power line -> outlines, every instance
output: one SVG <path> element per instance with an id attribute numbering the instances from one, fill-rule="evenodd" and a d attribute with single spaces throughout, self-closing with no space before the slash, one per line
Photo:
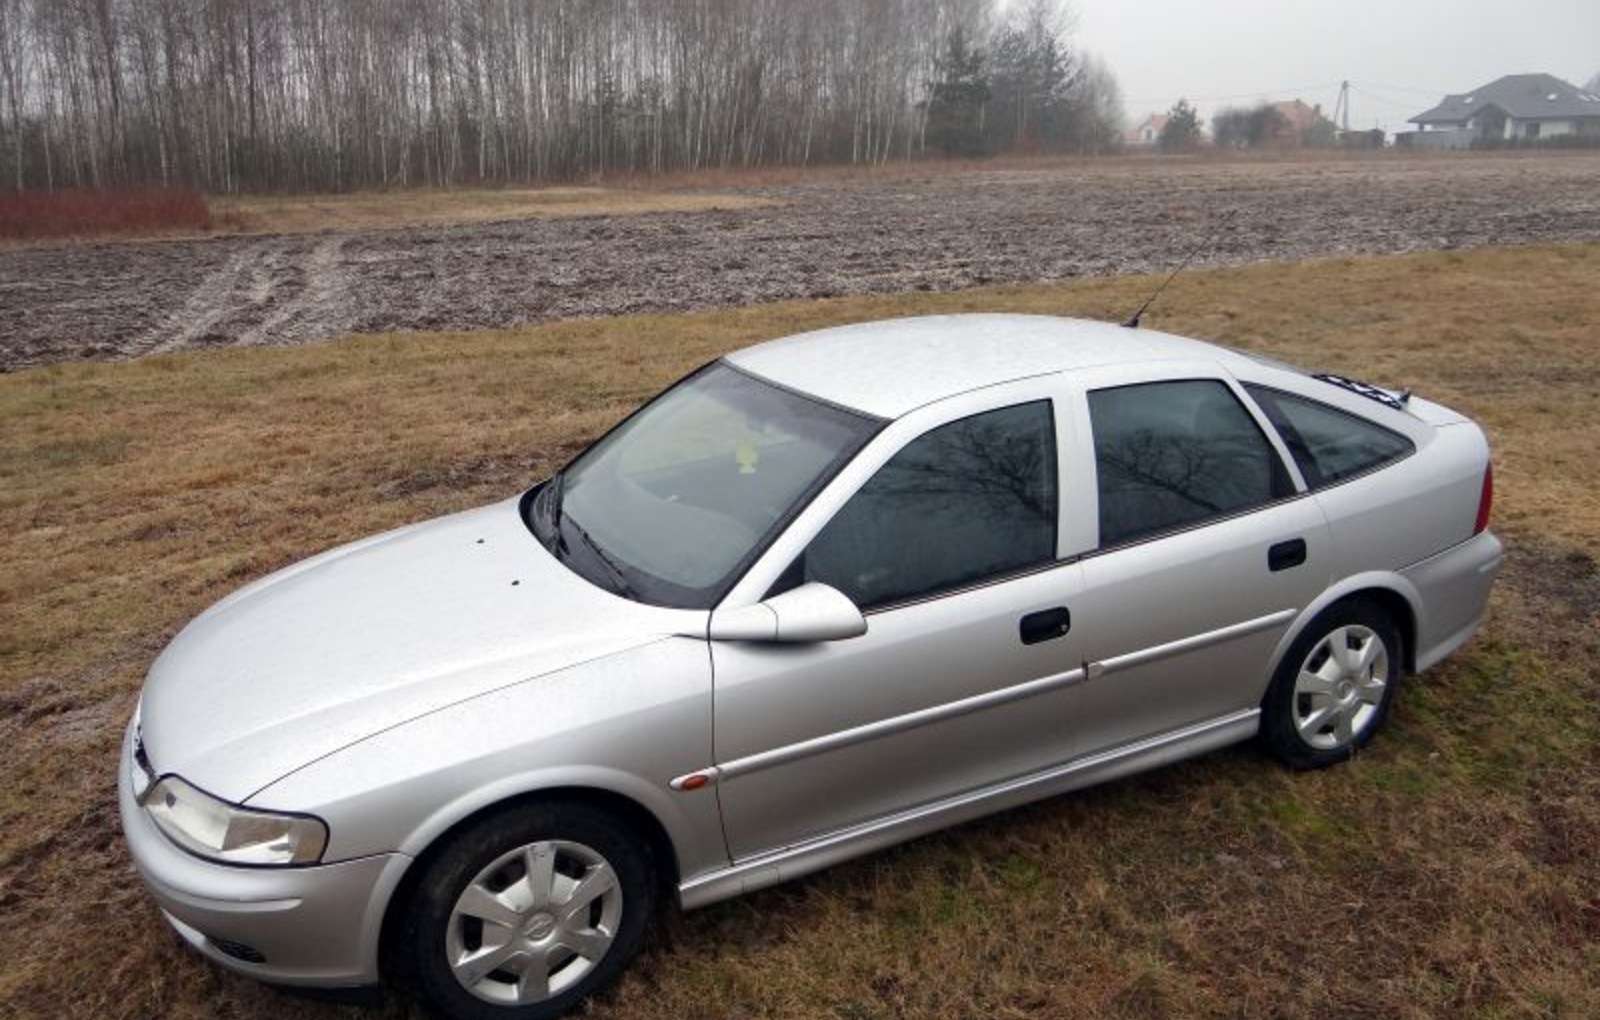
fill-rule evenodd
<path id="1" fill-rule="evenodd" d="M 1344 82 L 1333 81 L 1321 83 L 1266 89 L 1230 94 L 1208 95 L 1185 95 L 1178 96 L 1192 103 L 1201 102 L 1205 103 L 1235 101 L 1339 88 Z M 1350 80 L 1350 87 L 1373 99 L 1399 106 L 1409 107 L 1413 104 L 1379 96 L 1367 91 L 1362 87 L 1383 89 L 1393 92 L 1402 92 L 1435 97 L 1442 97 L 1448 93 L 1441 90 Z M 1171 96 L 1162 98 L 1126 98 L 1124 102 L 1137 105 L 1157 105 L 1174 101 Z"/>
<path id="2" fill-rule="evenodd" d="M 1387 89 L 1391 91 L 1408 92 L 1439 97 L 1449 94 L 1444 90 L 1426 89 L 1386 84 L 1368 81 L 1364 83 L 1372 87 Z"/>
<path id="3" fill-rule="evenodd" d="M 1250 99 L 1266 96 L 1311 92 L 1316 90 L 1337 88 L 1342 82 L 1336 80 L 1329 82 L 1272 89 L 1265 89 L 1227 95 L 1183 95 L 1179 97 L 1191 102 L 1217 102 Z M 1138 98 L 1128 98 L 1125 102 L 1137 104 L 1156 104 L 1172 101 L 1171 97 L 1160 99 Z"/>
<path id="4" fill-rule="evenodd" d="M 1352 89 L 1366 99 L 1402 109 L 1415 110 L 1418 104 L 1414 102 L 1397 100 L 1373 93 L 1357 85 L 1352 84 Z"/>

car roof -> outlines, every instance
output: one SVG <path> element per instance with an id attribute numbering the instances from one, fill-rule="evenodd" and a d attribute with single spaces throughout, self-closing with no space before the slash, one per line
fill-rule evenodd
<path id="1" fill-rule="evenodd" d="M 916 408 L 964 392 L 1028 377 L 1106 365 L 1179 359 L 1228 362 L 1242 357 L 1228 349 L 1196 340 L 1092 320 L 1016 314 L 961 314 L 886 320 L 827 329 L 770 341 L 730 354 L 726 360 L 745 372 L 830 402 L 885 418 L 897 418 Z"/>

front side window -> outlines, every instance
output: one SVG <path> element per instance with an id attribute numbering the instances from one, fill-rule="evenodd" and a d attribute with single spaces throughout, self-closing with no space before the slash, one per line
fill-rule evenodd
<path id="1" fill-rule="evenodd" d="M 1088 395 L 1098 479 L 1100 544 L 1109 546 L 1250 509 L 1293 493 L 1292 484 L 1279 457 L 1248 412 L 1225 384 L 1216 380 L 1185 380 L 1142 384 L 1093 391 Z"/>
<path id="2" fill-rule="evenodd" d="M 1310 487 L 1316 489 L 1373 469 L 1408 455 L 1414 451 L 1414 445 L 1405 437 L 1365 419 L 1313 400 L 1258 386 L 1246 386 L 1247 390 L 1260 406 L 1278 431 Z"/>
<path id="3" fill-rule="evenodd" d="M 882 425 L 879 420 L 858 415 L 772 385 L 719 361 L 665 392 L 589 449 L 536 493 L 527 506 L 530 528 L 554 555 L 590 581 L 621 595 L 654 604 L 702 609 L 714 605 L 773 537 Z"/>
<path id="4" fill-rule="evenodd" d="M 786 575 L 788 585 L 817 580 L 837 588 L 864 610 L 930 596 L 1055 560 L 1058 503 L 1053 413 L 1050 401 L 1039 401 L 984 413 L 941 426 L 912 441 L 882 467 L 829 522 Z"/>

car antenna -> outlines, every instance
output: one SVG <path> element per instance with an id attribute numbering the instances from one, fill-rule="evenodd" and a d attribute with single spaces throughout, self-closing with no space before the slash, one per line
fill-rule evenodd
<path id="1" fill-rule="evenodd" d="M 1146 300 L 1132 316 L 1121 324 L 1126 328 L 1135 329 L 1139 328 L 1142 316 L 1178 274 L 1184 270 L 1202 250 L 1212 243 L 1214 236 L 1209 234 L 1192 248 L 1183 260 Z M 1232 219 L 1238 210 L 1236 206 L 1224 214 L 1215 225 L 1219 228 Z"/>

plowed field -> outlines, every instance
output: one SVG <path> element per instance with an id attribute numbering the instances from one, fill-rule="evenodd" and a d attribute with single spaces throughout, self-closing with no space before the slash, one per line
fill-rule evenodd
<path id="1" fill-rule="evenodd" d="M 879 174 L 804 178 L 796 184 L 730 190 L 779 204 L 755 208 L 159 242 L 76 245 L 0 251 L 0 371 L 71 360 L 116 360 L 175 349 L 224 345 L 301 344 L 357 332 L 496 328 L 569 317 L 723 307 L 782 299 L 929 290 L 1145 271 L 1173 266 L 1209 232 L 1211 237 L 1196 263 L 1217 265 L 1353 254 L 1600 239 L 1600 157 L 1588 154 L 1220 163 L 1170 160 L 1079 162 L 948 171 L 891 168 Z"/>

